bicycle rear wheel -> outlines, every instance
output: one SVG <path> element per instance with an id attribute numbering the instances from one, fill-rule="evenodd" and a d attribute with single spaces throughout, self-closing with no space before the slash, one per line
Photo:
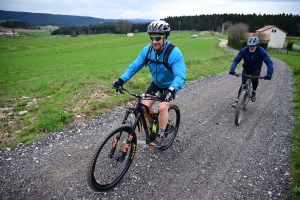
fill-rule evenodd
<path id="1" fill-rule="evenodd" d="M 165 133 L 165 137 L 162 146 L 158 149 L 162 151 L 163 151 L 169 148 L 173 143 L 177 134 L 179 128 L 180 122 L 180 111 L 178 106 L 173 104 L 172 103 L 169 107 L 169 118 Z"/>
<path id="2" fill-rule="evenodd" d="M 90 188 L 97 192 L 106 191 L 112 188 L 122 179 L 129 168 L 134 158 L 136 150 L 137 139 L 135 134 L 129 134 L 132 132 L 132 128 L 128 126 L 122 126 L 117 128 L 104 138 L 100 145 L 95 152 L 91 160 L 88 165 L 87 172 L 87 181 Z M 128 147 L 126 153 L 123 152 L 124 146 Z M 126 141 L 130 141 L 128 146 L 126 146 Z M 131 138 L 128 140 L 129 136 Z"/>
<path id="3" fill-rule="evenodd" d="M 248 95 L 247 95 L 246 91 L 242 91 L 240 95 L 239 94 L 239 99 L 237 105 L 235 116 L 235 124 L 238 125 L 239 125 L 243 117 L 243 115 L 245 111 L 245 103 L 247 99 Z"/>

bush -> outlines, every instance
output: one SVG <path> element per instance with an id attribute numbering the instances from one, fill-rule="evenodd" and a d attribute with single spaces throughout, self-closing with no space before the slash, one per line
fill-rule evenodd
<path id="1" fill-rule="evenodd" d="M 298 67 L 297 67 L 293 69 L 293 74 L 295 75 L 299 75 L 300 73 L 300 68 Z"/>
<path id="2" fill-rule="evenodd" d="M 287 48 L 290 52 L 292 49 L 292 47 L 294 43 L 295 42 L 289 41 L 287 45 Z"/>
<path id="3" fill-rule="evenodd" d="M 228 35 L 228 44 L 229 46 L 237 49 L 241 49 L 246 46 L 247 46 L 247 41 L 244 40 L 240 41 L 241 40 L 236 41 L 230 37 Z"/>
<path id="4" fill-rule="evenodd" d="M 268 44 L 268 42 L 261 42 L 259 45 L 265 49 L 266 50 L 267 50 Z"/>

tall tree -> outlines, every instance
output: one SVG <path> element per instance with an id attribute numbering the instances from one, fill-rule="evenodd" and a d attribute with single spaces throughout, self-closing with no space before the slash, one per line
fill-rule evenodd
<path id="1" fill-rule="evenodd" d="M 245 24 L 241 23 L 237 23 L 239 24 L 235 24 L 229 27 L 227 30 L 228 33 L 230 38 L 234 41 L 236 42 L 240 40 L 246 39 L 246 35 L 249 29 L 249 26 Z"/>
<path id="2" fill-rule="evenodd" d="M 121 33 L 121 37 L 123 33 L 126 34 L 124 33 L 130 32 L 131 28 L 131 23 L 126 19 L 121 19 L 117 21 L 115 25 L 117 32 Z"/>

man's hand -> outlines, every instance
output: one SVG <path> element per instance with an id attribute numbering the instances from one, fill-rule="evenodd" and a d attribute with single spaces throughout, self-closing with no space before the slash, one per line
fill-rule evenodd
<path id="1" fill-rule="evenodd" d="M 236 75 L 236 72 L 234 71 L 229 71 L 229 74 L 232 75 Z"/>
<path id="2" fill-rule="evenodd" d="M 174 99 L 175 95 L 175 91 L 173 89 L 173 91 L 169 89 L 168 89 L 164 90 L 164 91 L 160 96 L 160 100 L 163 101 L 169 102 L 170 101 L 173 99 Z"/>
<path id="3" fill-rule="evenodd" d="M 267 75 L 263 78 L 266 80 L 271 80 L 272 76 L 271 75 Z"/>
<path id="4" fill-rule="evenodd" d="M 119 78 L 118 80 L 113 83 L 113 87 L 117 90 L 115 91 L 118 92 L 120 87 L 122 88 L 122 87 L 124 83 L 124 81 L 123 80 Z"/>

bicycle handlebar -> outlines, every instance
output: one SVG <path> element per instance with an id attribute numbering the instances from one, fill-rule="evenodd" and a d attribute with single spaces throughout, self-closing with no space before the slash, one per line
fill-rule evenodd
<path id="1" fill-rule="evenodd" d="M 160 98 L 160 96 L 147 94 L 147 97 L 145 93 L 140 94 L 131 92 L 131 91 L 125 88 L 120 86 L 119 88 L 114 88 L 118 90 L 120 94 L 124 94 L 124 90 L 125 91 L 131 95 L 137 98 L 139 98 L 143 100 L 150 100 L 161 101 Z"/>
<path id="2" fill-rule="evenodd" d="M 264 77 L 260 76 L 255 76 L 243 74 L 240 74 L 236 73 L 235 76 L 237 77 L 244 76 L 250 78 L 255 78 L 262 79 L 266 79 Z"/>

